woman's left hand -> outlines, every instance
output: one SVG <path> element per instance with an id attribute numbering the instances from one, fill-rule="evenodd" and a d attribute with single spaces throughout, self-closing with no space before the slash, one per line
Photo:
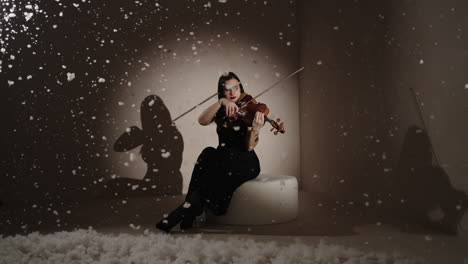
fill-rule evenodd
<path id="1" fill-rule="evenodd" d="M 265 123 L 264 118 L 264 113 L 262 112 L 257 111 L 254 118 L 252 125 L 252 130 L 257 131 L 258 131 L 263 127 Z"/>

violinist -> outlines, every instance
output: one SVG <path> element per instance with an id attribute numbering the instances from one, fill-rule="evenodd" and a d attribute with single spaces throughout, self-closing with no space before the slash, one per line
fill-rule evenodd
<path id="1" fill-rule="evenodd" d="M 197 120 L 201 125 L 206 126 L 214 122 L 216 126 L 216 130 L 218 137 L 218 148 L 207 147 L 202 151 L 197 160 L 193 170 L 189 187 L 184 203 L 156 224 L 156 228 L 168 232 L 179 223 L 182 230 L 191 228 L 195 223 L 196 217 L 202 214 L 205 207 L 214 215 L 222 215 L 226 213 L 233 193 L 242 184 L 257 177 L 260 172 L 259 160 L 254 150 L 258 143 L 260 130 L 264 125 L 266 116 L 260 111 L 252 112 L 250 122 L 238 117 L 240 107 L 239 103 L 246 98 L 252 98 L 245 92 L 240 80 L 236 74 L 229 72 L 220 76 L 218 83 L 218 101 L 203 111 Z"/>

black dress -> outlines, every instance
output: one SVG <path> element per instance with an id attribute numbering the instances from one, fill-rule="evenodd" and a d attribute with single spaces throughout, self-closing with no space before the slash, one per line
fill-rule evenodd
<path id="1" fill-rule="evenodd" d="M 209 147 L 205 148 L 199 156 L 193 171 L 186 198 L 194 191 L 198 189 L 200 194 L 202 203 L 208 209 L 215 215 L 220 215 L 225 214 L 231 200 L 232 195 L 237 188 L 244 183 L 257 177 L 260 172 L 260 166 L 258 158 L 254 150 L 247 152 L 247 136 L 248 130 L 247 125 L 241 122 L 236 122 L 233 127 L 225 126 L 225 124 L 217 119 L 217 131 L 219 142 L 217 148 Z M 225 109 L 221 109 L 218 113 L 222 113 Z"/>

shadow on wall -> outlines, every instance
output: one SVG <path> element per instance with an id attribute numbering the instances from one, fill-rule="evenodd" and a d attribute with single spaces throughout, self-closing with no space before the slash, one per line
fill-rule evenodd
<path id="1" fill-rule="evenodd" d="M 180 170 L 182 161 L 183 147 L 183 141 L 182 136 L 173 123 L 169 112 L 160 97 L 156 95 L 150 95 L 145 98 L 141 105 L 141 115 L 142 129 L 135 126 L 128 128 L 118 139 L 114 145 L 114 150 L 118 152 L 125 152 L 141 146 L 140 153 L 144 162 L 148 165 L 147 171 L 143 179 L 117 178 L 111 179 L 104 185 L 104 189 L 100 192 L 99 197 L 119 197 L 142 196 L 162 194 L 182 194 L 182 189 L 183 179 Z"/>
<path id="2" fill-rule="evenodd" d="M 428 135 L 423 129 L 414 125 L 409 127 L 406 133 L 403 144 L 400 159 L 397 170 L 394 189 L 399 190 L 399 194 L 402 199 L 401 213 L 412 223 L 421 225 L 429 228 L 435 230 L 450 234 L 456 234 L 458 233 L 461 220 L 468 206 L 468 197 L 463 191 L 457 190 L 453 187 L 447 174 L 441 167 L 432 163 L 433 157 L 433 153 Z"/>

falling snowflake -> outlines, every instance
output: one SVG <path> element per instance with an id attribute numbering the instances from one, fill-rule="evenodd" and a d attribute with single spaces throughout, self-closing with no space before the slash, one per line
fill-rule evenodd
<path id="1" fill-rule="evenodd" d="M 28 12 L 24 12 L 24 14 L 26 21 L 29 21 L 33 15 L 33 13 Z"/>
<path id="2" fill-rule="evenodd" d="M 69 82 L 73 80 L 75 78 L 75 74 L 73 73 L 67 73 L 67 81 L 69 81 Z"/>
<path id="3" fill-rule="evenodd" d="M 163 149 L 161 151 L 161 156 L 164 158 L 168 158 L 169 157 L 171 153 L 166 151 Z"/>
<path id="4" fill-rule="evenodd" d="M 16 15 L 17 14 L 12 13 L 8 14 L 8 15 L 3 18 L 8 22 L 10 18 L 16 17 Z"/>

